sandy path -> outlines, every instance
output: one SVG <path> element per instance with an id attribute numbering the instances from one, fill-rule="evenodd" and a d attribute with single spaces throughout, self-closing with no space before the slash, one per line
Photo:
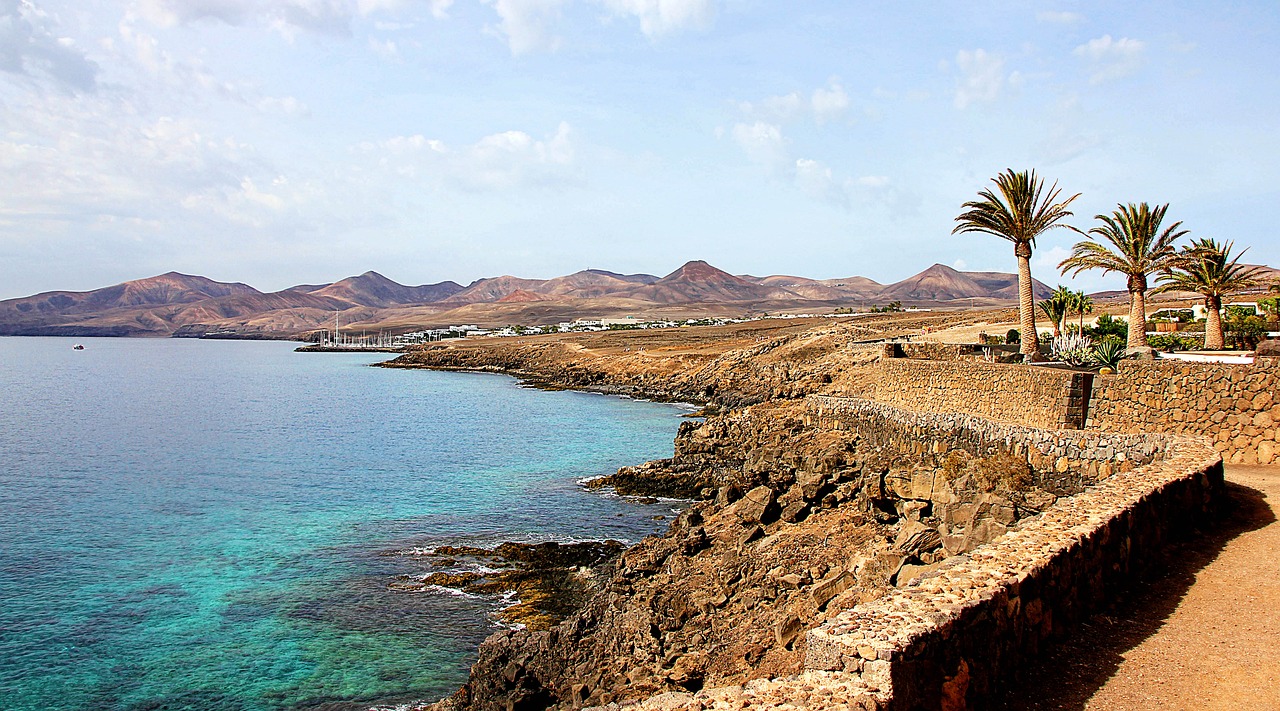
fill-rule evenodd
<path id="1" fill-rule="evenodd" d="M 1280 467 L 1235 467 L 1226 468 L 1233 506 L 1223 522 L 1197 534 L 1193 541 L 1177 547 L 1161 571 L 1136 585 L 1131 594 L 1108 616 L 1097 617 L 1023 676 L 996 709 L 1081 709 L 1089 711 L 1225 709 L 1280 710 L 1280 521 Z"/>

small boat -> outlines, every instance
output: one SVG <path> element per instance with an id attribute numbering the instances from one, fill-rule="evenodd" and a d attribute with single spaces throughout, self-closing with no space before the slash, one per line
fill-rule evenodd
<path id="1" fill-rule="evenodd" d="M 85 346 L 81 344 L 77 344 L 73 345 L 73 350 L 84 350 Z"/>

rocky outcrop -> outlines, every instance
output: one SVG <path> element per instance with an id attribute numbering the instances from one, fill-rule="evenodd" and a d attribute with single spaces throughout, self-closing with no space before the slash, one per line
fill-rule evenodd
<path id="1" fill-rule="evenodd" d="M 580 609 L 549 629 L 503 631 L 485 641 L 466 687 L 440 705 L 439 709 L 572 708 L 639 699 L 662 693 L 689 694 L 764 678 L 787 678 L 803 671 L 806 643 L 803 632 L 934 569 L 946 559 L 997 538 L 1056 497 L 1036 484 L 1042 477 L 1022 460 L 990 459 L 955 450 L 940 462 L 920 457 L 853 430 L 829 430 L 804 424 L 809 405 L 774 401 L 682 426 L 673 458 L 631 470 L 667 481 L 666 470 L 693 473 L 708 497 L 677 516 L 666 534 L 648 538 L 619 556 Z"/>
<path id="2" fill-rule="evenodd" d="M 578 610 L 589 596 L 595 592 L 602 575 L 610 573 L 612 562 L 626 547 L 617 541 L 591 541 L 563 545 L 556 542 L 532 543 L 506 542 L 491 550 L 473 547 L 443 546 L 428 552 L 411 551 L 403 554 L 429 557 L 437 571 L 421 577 L 402 577 L 390 583 L 389 587 L 396 591 L 416 592 L 433 587 L 449 588 L 473 594 L 498 596 L 513 593 L 518 601 L 497 614 L 498 619 L 534 630 L 548 629 Z"/>

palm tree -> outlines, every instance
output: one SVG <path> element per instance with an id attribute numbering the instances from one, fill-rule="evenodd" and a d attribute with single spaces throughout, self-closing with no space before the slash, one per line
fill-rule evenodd
<path id="1" fill-rule="evenodd" d="M 1041 300 L 1038 305 L 1042 314 L 1050 320 L 1053 326 L 1053 338 L 1061 336 L 1061 326 L 1069 310 L 1070 300 L 1073 292 L 1065 286 L 1059 285 L 1048 299 Z"/>
<path id="2" fill-rule="evenodd" d="M 1091 313 L 1093 309 L 1093 300 L 1083 290 L 1072 293 L 1071 298 L 1071 308 L 1079 314 L 1079 331 L 1083 335 L 1083 325 L 1085 313 Z"/>
<path id="3" fill-rule="evenodd" d="M 1066 208 L 1079 194 L 1060 201 L 1056 181 L 1046 192 L 1042 180 L 1032 171 L 1017 172 L 1009 169 L 993 178 L 1000 195 L 988 188 L 979 192 L 979 200 L 966 202 L 962 206 L 965 212 L 958 216 L 952 234 L 975 232 L 990 234 L 1013 242 L 1018 265 L 1019 311 L 1021 339 L 1021 353 L 1029 359 L 1038 356 L 1039 344 L 1035 324 L 1035 311 L 1030 261 L 1036 238 L 1048 230 L 1067 226 L 1061 221 L 1073 214 Z"/>
<path id="4" fill-rule="evenodd" d="M 1125 274 L 1130 300 L 1127 349 L 1147 348 L 1145 321 L 1145 294 L 1148 288 L 1148 277 L 1169 271 L 1180 259 L 1174 243 L 1189 231 L 1180 229 L 1180 220 L 1162 231 L 1160 227 L 1168 205 L 1152 208 L 1145 202 L 1140 204 L 1118 205 L 1111 215 L 1095 215 L 1102 225 L 1089 229 L 1088 240 L 1076 243 L 1070 256 L 1058 265 L 1064 274 L 1071 270 L 1075 276 L 1084 271 L 1094 269 Z M 1111 247 L 1106 246 L 1101 240 L 1109 242 Z"/>
<path id="5" fill-rule="evenodd" d="M 1224 346 L 1224 337 L 1221 318 L 1222 298 L 1228 294 L 1256 285 L 1264 272 L 1261 268 L 1237 263 L 1247 249 L 1231 257 L 1234 244 L 1230 241 L 1220 244 L 1211 239 L 1198 239 L 1182 252 L 1180 263 L 1173 269 L 1160 277 L 1161 284 L 1157 291 L 1193 291 L 1205 297 L 1206 315 L 1205 346 L 1206 350 L 1221 350 Z"/>

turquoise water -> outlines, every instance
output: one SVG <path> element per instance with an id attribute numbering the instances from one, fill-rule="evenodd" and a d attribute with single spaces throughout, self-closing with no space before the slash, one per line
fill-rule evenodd
<path id="1" fill-rule="evenodd" d="M 168 340 L 86 339 L 84 351 L 73 351 L 68 339 L 0 338 L 0 706 L 6 709 L 352 709 L 448 694 L 463 681 L 477 644 L 496 628 L 488 616 L 499 602 L 436 591 L 401 594 L 386 587 L 397 576 L 425 572 L 426 560 L 395 552 L 450 543 L 614 537 L 633 540 L 655 530 L 651 517 L 666 510 L 581 491 L 575 480 L 670 454 L 680 412 L 674 407 L 581 393 L 528 391 L 506 376 L 370 369 L 380 354 L 295 354 L 287 343 Z"/>

